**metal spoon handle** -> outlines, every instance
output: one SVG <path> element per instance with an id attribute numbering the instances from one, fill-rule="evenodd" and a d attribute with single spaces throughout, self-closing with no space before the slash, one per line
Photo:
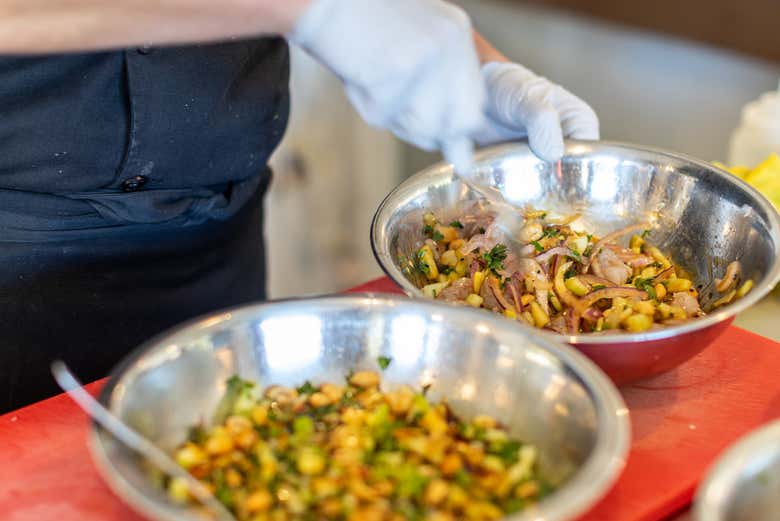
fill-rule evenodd
<path id="1" fill-rule="evenodd" d="M 155 466 L 167 474 L 185 480 L 194 497 L 204 506 L 208 508 L 217 518 L 226 521 L 237 521 L 234 515 L 221 504 L 206 487 L 175 462 L 172 458 L 143 436 L 116 417 L 85 391 L 79 381 L 62 361 L 54 361 L 51 366 L 52 373 L 59 386 L 92 418 L 126 446 L 139 453 L 149 460 Z"/>

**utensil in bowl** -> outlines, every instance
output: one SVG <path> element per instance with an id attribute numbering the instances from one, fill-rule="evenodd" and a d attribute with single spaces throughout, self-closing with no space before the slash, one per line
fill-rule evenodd
<path id="1" fill-rule="evenodd" d="M 108 411 L 102 405 L 83 389 L 82 385 L 62 361 L 54 361 L 51 367 L 52 373 L 59 386 L 73 399 L 76 404 L 98 424 L 123 444 L 142 456 L 148 461 L 167 474 L 185 480 L 195 498 L 218 519 L 225 521 L 236 521 L 234 516 L 216 499 L 206 487 L 182 468 L 169 456 Z"/>
<path id="2" fill-rule="evenodd" d="M 697 492 L 694 503 L 693 512 L 693 521 L 776 521 L 780 516 L 780 420 L 776 420 L 745 436 L 723 454 L 708 472 Z"/>
<path id="3" fill-rule="evenodd" d="M 667 372 L 701 351 L 727 329 L 736 314 L 758 302 L 780 279 L 780 217 L 770 202 L 746 183 L 706 162 L 678 154 L 618 143 L 567 141 L 564 159 L 552 165 L 537 158 L 525 144 L 507 144 L 486 148 L 476 154 L 474 162 L 483 177 L 515 204 L 565 215 L 579 214 L 581 226 L 600 236 L 635 223 L 648 222 L 654 226 L 652 242 L 692 274 L 706 307 L 716 296 L 710 297 L 715 279 L 722 277 L 729 262 L 740 260 L 744 279 L 754 279 L 754 289 L 743 298 L 688 323 L 640 333 L 559 335 L 548 331 L 538 332 L 549 339 L 568 342 L 591 358 L 618 384 L 625 384 Z M 443 223 L 480 197 L 459 181 L 448 164 L 437 164 L 412 176 L 391 192 L 380 205 L 372 222 L 371 241 L 376 259 L 384 270 L 409 296 L 424 298 L 414 273 L 403 272 L 419 242 L 423 212 L 432 211 L 442 216 Z M 530 327 L 518 323 L 517 328 Z"/>
<path id="4" fill-rule="evenodd" d="M 558 345 L 489 314 L 474 314 L 456 307 L 398 296 L 354 295 L 251 305 L 223 312 L 189 323 L 146 343 L 116 369 L 101 394 L 101 404 L 161 448 L 171 451 L 186 438 L 191 425 L 210 420 L 224 392 L 227 379 L 236 374 L 263 387 L 272 384 L 297 386 L 307 379 L 315 384 L 339 381 L 351 370 L 376 369 L 379 356 L 393 359 L 383 373 L 384 386 L 431 384 L 428 394 L 434 400 L 445 398 L 456 413 L 467 418 L 479 413 L 491 415 L 506 425 L 512 435 L 537 446 L 544 477 L 560 483 L 560 488 L 531 510 L 506 518 L 514 521 L 574 519 L 606 493 L 622 469 L 630 440 L 628 413 L 614 385 L 594 364 L 568 346 Z M 134 454 L 96 427 L 92 434 L 93 454 L 100 473 L 117 493 L 142 513 L 160 519 L 189 519 L 187 511 L 166 501 L 165 495 L 150 482 Z"/>

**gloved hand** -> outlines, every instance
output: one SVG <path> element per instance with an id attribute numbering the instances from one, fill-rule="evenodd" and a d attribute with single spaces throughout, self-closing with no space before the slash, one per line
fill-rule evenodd
<path id="1" fill-rule="evenodd" d="M 472 135 L 476 142 L 484 145 L 528 136 L 530 147 L 536 155 L 545 160 L 553 162 L 560 159 L 564 151 L 563 137 L 590 140 L 599 140 L 599 121 L 593 109 L 581 99 L 561 87 L 550 82 L 520 65 L 494 62 L 484 65 L 483 71 L 488 93 L 485 120 L 480 130 Z"/>
<path id="2" fill-rule="evenodd" d="M 313 0 L 312 4 L 297 22 L 289 38 L 291 42 L 301 47 L 340 77 L 344 84 L 348 97 L 361 115 L 369 124 L 389 129 L 402 139 L 425 150 L 441 149 L 447 159 L 464 172 L 470 165 L 472 144 L 470 136 L 484 120 L 485 86 L 468 16 L 459 8 L 441 0 Z"/>

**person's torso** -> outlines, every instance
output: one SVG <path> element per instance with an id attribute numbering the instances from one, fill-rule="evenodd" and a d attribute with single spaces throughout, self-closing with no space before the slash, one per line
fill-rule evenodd
<path id="1" fill-rule="evenodd" d="M 251 196 L 273 150 L 282 138 L 289 114 L 289 56 L 283 39 L 266 39 L 205 45 L 38 57 L 0 57 L 0 241 L 6 230 L 75 230 L 96 227 L 174 221 L 186 222 L 229 217 Z"/>

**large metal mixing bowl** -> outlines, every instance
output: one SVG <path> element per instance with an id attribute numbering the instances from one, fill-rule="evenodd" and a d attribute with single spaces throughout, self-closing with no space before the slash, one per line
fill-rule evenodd
<path id="1" fill-rule="evenodd" d="M 698 521 L 775 521 L 780 518 L 780 420 L 777 420 L 742 438 L 717 461 L 698 490 L 693 509 L 693 520 Z"/>
<path id="2" fill-rule="evenodd" d="M 512 434 L 539 446 L 541 467 L 548 477 L 561 483 L 561 488 L 540 503 L 536 509 L 511 517 L 515 520 L 569 520 L 586 510 L 605 494 L 622 469 L 629 444 L 628 413 L 614 385 L 594 364 L 568 346 L 554 344 L 499 318 L 437 303 L 410 300 L 399 296 L 357 295 L 254 305 L 231 310 L 185 325 L 146 344 L 119 366 L 102 392 L 101 403 L 163 448 L 170 450 L 186 439 L 188 427 L 212 416 L 229 377 L 235 374 L 262 384 L 299 385 L 307 379 L 317 383 L 341 381 L 351 369 L 377 369 L 377 356 L 389 356 L 393 360 L 382 376 L 387 386 L 432 384 L 429 393 L 433 399 L 446 398 L 455 411 L 466 418 L 479 412 L 492 415 L 507 424 Z M 99 470 L 115 492 L 142 513 L 157 519 L 193 519 L 191 514 L 165 500 L 165 494 L 153 486 L 137 457 L 96 426 L 93 432 L 93 454 Z"/>
<path id="3" fill-rule="evenodd" d="M 672 369 L 701 351 L 726 329 L 736 315 L 764 297 L 780 279 L 780 218 L 770 202 L 743 181 L 702 161 L 680 155 L 615 143 L 570 141 L 562 162 L 552 164 L 541 161 L 523 144 L 498 145 L 477 153 L 478 176 L 488 185 L 500 190 L 513 203 L 563 215 L 581 214 L 584 227 L 601 236 L 629 225 L 650 221 L 658 226 L 652 236 L 653 243 L 693 274 L 706 305 L 715 299 L 709 296 L 715 279 L 722 276 L 731 260 L 742 262 L 744 280 L 751 277 L 757 284 L 747 296 L 704 317 L 682 325 L 635 334 L 561 336 L 551 332 L 541 332 L 549 338 L 569 342 L 595 361 L 617 383 L 622 384 L 650 377 Z M 385 272 L 410 296 L 423 297 L 419 287 L 405 275 L 399 264 L 412 255 L 420 234 L 422 214 L 426 211 L 456 214 L 459 208 L 480 198 L 459 181 L 449 164 L 438 164 L 410 177 L 392 192 L 379 207 L 372 224 L 371 239 L 375 255 Z"/>

